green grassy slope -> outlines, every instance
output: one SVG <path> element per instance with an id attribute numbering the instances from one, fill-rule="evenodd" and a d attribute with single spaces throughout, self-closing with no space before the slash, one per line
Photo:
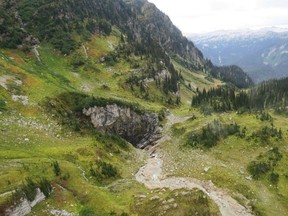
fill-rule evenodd
<path id="1" fill-rule="evenodd" d="M 145 109 L 158 112 L 165 107 L 178 110 L 179 106 L 172 106 L 167 103 L 169 98 L 174 98 L 172 93 L 166 94 L 153 82 L 147 84 L 145 93 L 141 92 L 139 86 L 134 85 L 134 90 L 125 84 L 125 80 L 138 71 L 133 66 L 133 62 L 137 61 L 140 66 L 146 64 L 146 59 L 131 55 L 128 59 L 118 58 L 117 62 L 103 62 L 102 58 L 110 54 L 119 45 L 120 37 L 119 31 L 114 29 L 110 36 L 95 35 L 71 55 L 66 56 L 53 49 L 49 43 L 42 43 L 38 49 L 40 55 L 41 63 L 37 60 L 32 52 L 26 53 L 19 50 L 0 49 L 0 98 L 2 102 L 0 120 L 0 165 L 1 169 L 0 184 L 0 195 L 11 191 L 25 183 L 26 179 L 30 178 L 37 182 L 42 178 L 46 178 L 54 185 L 54 190 L 50 198 L 34 207 L 31 215 L 50 215 L 50 211 L 57 210 L 64 210 L 84 215 L 88 212 L 103 214 L 116 213 L 120 215 L 124 212 L 128 213 L 141 214 L 138 210 L 134 210 L 135 196 L 149 193 L 157 195 L 160 191 L 150 192 L 134 180 L 134 174 L 144 162 L 144 154 L 129 144 L 124 149 L 119 140 L 102 135 L 91 133 L 79 133 L 60 123 L 52 114 L 48 113 L 43 105 L 47 97 L 54 97 L 66 92 L 78 92 L 97 97 L 102 97 L 137 103 Z M 92 175 L 91 168 L 96 169 L 99 161 L 112 165 L 117 171 L 117 175 L 109 178 L 98 178 Z M 187 82 L 203 83 L 206 87 L 218 85 L 218 81 L 212 82 L 202 79 L 204 75 L 186 70 L 180 66 L 176 66 L 178 70 L 183 70 L 183 75 Z M 182 96 L 183 112 L 189 108 L 188 102 L 193 91 L 183 86 Z M 3 210 L 11 196 L 4 195 L 0 197 L 1 210 Z M 61 172 L 59 176 L 55 176 L 53 164 L 56 160 L 59 164 Z M 79 59 L 85 62 L 75 66 Z M 12 95 L 21 96 L 15 99 Z M 87 56 L 83 47 L 86 47 Z M 199 194 L 195 194 L 196 199 Z M 149 204 L 149 199 L 145 205 Z"/>
<path id="2" fill-rule="evenodd" d="M 191 97 L 199 90 L 222 85 L 219 80 L 212 79 L 202 72 L 189 70 L 174 62 L 176 70 L 180 72 L 183 79 L 180 80 L 181 105 L 168 104 L 169 98 L 176 99 L 172 93 L 166 94 L 153 81 L 148 83 L 143 93 L 135 83 L 131 88 L 125 81 L 133 74 L 139 72 L 139 68 L 135 68 L 134 62 L 145 68 L 147 58 L 131 55 L 128 60 L 120 56 L 116 62 L 107 62 L 102 59 L 118 47 L 122 35 L 115 28 L 110 36 L 95 35 L 71 55 L 65 56 L 52 48 L 51 44 L 43 43 L 38 49 L 42 62 L 38 62 L 32 52 L 26 53 L 19 50 L 0 50 L 0 153 L 0 194 L 4 194 L 23 184 L 29 176 L 36 182 L 45 177 L 52 183 L 54 190 L 50 198 L 34 207 L 31 215 L 50 215 L 52 210 L 64 210 L 84 215 L 92 212 L 96 215 L 115 213 L 119 215 L 123 213 L 142 215 L 149 206 L 154 206 L 149 215 L 163 211 L 164 206 L 157 200 L 149 200 L 157 195 L 162 199 L 175 199 L 183 211 L 183 216 L 194 209 L 187 205 L 188 200 L 198 205 L 199 192 L 193 192 L 190 197 L 175 197 L 175 192 L 150 191 L 135 181 L 134 175 L 145 160 L 144 154 L 130 145 L 123 147 L 120 140 L 95 133 L 76 132 L 66 125 L 61 125 L 53 114 L 47 112 L 44 103 L 47 97 L 56 97 L 62 93 L 76 92 L 98 97 L 108 98 L 132 103 L 151 111 L 158 112 L 167 107 L 176 115 L 196 115 L 196 119 L 174 125 L 172 132 L 173 139 L 161 147 L 164 158 L 164 170 L 168 175 L 185 176 L 213 182 L 219 187 L 228 189 L 230 194 L 244 205 L 252 206 L 255 214 L 264 215 L 286 215 L 288 211 L 287 165 L 287 116 L 271 113 L 273 121 L 263 121 L 259 119 L 260 114 L 250 113 L 238 114 L 234 112 L 222 113 L 205 116 L 196 109 L 191 108 Z M 241 130 L 246 127 L 246 136 L 241 138 L 235 135 L 223 137 L 210 149 L 187 146 L 188 137 L 192 133 L 200 133 L 202 128 L 216 119 L 223 124 L 237 123 Z M 273 168 L 273 173 L 280 175 L 276 182 L 271 181 L 271 170 L 257 179 L 252 178 L 247 167 L 254 161 L 270 161 L 266 157 L 271 149 L 277 147 L 282 156 Z M 99 161 L 112 165 L 118 175 L 106 178 L 100 178 L 92 174 L 91 169 L 98 170 Z M 266 126 L 271 129 L 271 122 L 274 128 L 282 130 L 282 139 L 271 137 L 267 139 L 253 136 Z M 217 215 L 217 209 L 208 198 L 196 211 L 203 211 L 208 208 Z M 0 197 L 1 210 L 3 210 L 12 196 L 8 194 Z M 55 160 L 59 163 L 61 174 L 56 177 L 53 167 Z M 167 213 L 174 215 L 175 209 L 171 208 Z M 16 100 L 13 95 L 23 96 Z M 78 66 L 79 59 L 84 62 Z M 26 105 L 26 95 L 29 100 Z M 209 168 L 206 173 L 203 168 Z"/>
<path id="3" fill-rule="evenodd" d="M 171 132 L 172 139 L 161 147 L 164 163 L 164 170 L 167 175 L 191 177 L 215 183 L 219 187 L 225 189 L 243 205 L 252 206 L 254 213 L 258 215 L 287 215 L 288 209 L 287 164 L 288 135 L 287 116 L 276 114 L 270 111 L 273 121 L 261 121 L 258 113 L 248 113 L 238 114 L 234 112 L 219 113 L 205 116 L 197 109 L 191 108 L 191 98 L 197 91 L 223 85 L 222 82 L 201 71 L 185 69 L 175 57 L 170 60 L 181 77 L 179 81 L 181 103 L 176 105 L 177 95 L 172 92 L 165 93 L 163 86 L 152 79 L 140 84 L 141 76 L 148 76 L 151 71 L 167 69 L 147 55 L 125 54 L 129 48 L 123 38 L 123 34 L 114 26 L 110 35 L 95 34 L 85 41 L 74 34 L 74 40 L 82 43 L 69 55 L 65 55 L 57 50 L 48 42 L 42 42 L 37 49 L 40 55 L 41 63 L 37 60 L 33 52 L 22 49 L 0 49 L 0 200 L 0 215 L 13 197 L 10 192 L 24 184 L 28 177 L 37 182 L 44 178 L 48 179 L 54 187 L 51 197 L 34 207 L 30 215 L 51 215 L 51 211 L 62 210 L 82 215 L 157 215 L 164 211 L 169 215 L 175 214 L 186 215 L 196 211 L 201 215 L 217 215 L 219 212 L 212 201 L 204 196 L 203 192 L 193 191 L 186 196 L 175 196 L 187 191 L 149 190 L 135 180 L 134 175 L 144 163 L 146 154 L 120 139 L 85 130 L 76 131 L 68 125 L 62 125 L 57 116 L 47 111 L 47 97 L 56 99 L 60 95 L 74 95 L 70 92 L 120 101 L 124 103 L 135 104 L 142 109 L 157 112 L 168 108 L 175 116 L 195 115 L 196 119 L 190 119 L 183 123 L 174 125 Z M 192 147 L 187 144 L 192 134 L 199 134 L 210 123 L 216 120 L 224 125 L 238 124 L 241 132 L 246 126 L 246 133 L 243 137 L 236 135 L 222 136 L 213 148 Z M 256 179 L 248 168 L 253 162 L 269 164 L 268 172 L 263 164 L 257 168 L 263 173 Z M 267 130 L 273 128 L 281 129 L 283 138 L 266 136 Z M 174 199 L 178 206 L 166 210 L 162 200 Z M 59 175 L 55 174 L 53 165 L 57 161 L 61 171 Z M 281 156 L 276 161 L 273 151 L 277 148 Z"/>
<path id="4" fill-rule="evenodd" d="M 161 148 L 164 155 L 165 171 L 170 175 L 187 176 L 208 181 L 210 180 L 219 187 L 229 189 L 231 195 L 244 205 L 252 205 L 255 215 L 287 215 L 288 209 L 287 200 L 288 196 L 287 189 L 287 172 L 286 168 L 287 164 L 287 132 L 288 128 L 286 123 L 287 119 L 285 116 L 270 113 L 273 119 L 272 121 L 261 121 L 259 118 L 260 114 L 252 113 L 237 114 L 232 112 L 228 113 L 216 114 L 209 116 L 204 116 L 196 110 L 191 110 L 190 113 L 195 115 L 196 119 L 190 119 L 181 124 L 174 125 L 172 132 L 175 138 L 172 142 L 168 142 Z M 242 138 L 236 135 L 231 135 L 226 138 L 222 137 L 213 148 L 197 147 L 192 147 L 187 144 L 190 134 L 197 134 L 205 127 L 216 119 L 223 124 L 238 124 L 241 130 L 246 126 L 246 135 Z M 259 178 L 253 178 L 252 174 L 247 170 L 252 161 L 261 161 L 266 163 L 274 157 L 271 152 L 273 148 L 278 148 L 279 152 L 282 156 L 273 168 L 273 172 L 279 175 L 278 181 L 271 181 L 271 170 L 265 173 L 261 174 Z M 256 137 L 252 134 L 258 134 L 265 126 L 272 128 L 271 124 L 275 128 L 282 130 L 282 139 L 275 137 L 263 138 Z"/>

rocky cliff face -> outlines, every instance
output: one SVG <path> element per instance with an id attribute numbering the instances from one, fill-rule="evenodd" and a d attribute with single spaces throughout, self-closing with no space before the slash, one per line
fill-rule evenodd
<path id="1" fill-rule="evenodd" d="M 13 206 L 6 211 L 6 215 L 9 216 L 22 216 L 26 215 L 30 213 L 32 208 L 37 204 L 45 200 L 45 195 L 41 192 L 39 188 L 37 188 L 37 191 L 35 199 L 32 201 L 31 202 L 26 199 L 27 198 L 22 198 L 20 202 L 20 203 L 15 206 Z"/>
<path id="2" fill-rule="evenodd" d="M 102 132 L 110 134 L 116 134 L 120 136 L 138 148 L 144 148 L 148 145 L 154 144 L 156 140 L 160 138 L 160 134 L 161 130 L 159 126 L 159 121 L 157 115 L 153 113 L 145 114 L 139 114 L 129 108 L 123 108 L 118 106 L 116 104 L 112 105 L 108 105 L 105 107 L 97 107 L 97 106 L 86 109 L 83 110 L 83 114 L 90 117 L 91 121 L 95 128 Z"/>
<path id="3" fill-rule="evenodd" d="M 137 19 L 132 21 L 133 25 L 127 25 L 130 27 L 130 31 L 134 33 L 141 40 L 145 40 L 149 39 L 156 42 L 166 52 L 170 54 L 176 54 L 181 57 L 189 61 L 196 66 L 203 66 L 205 61 L 203 55 L 192 42 L 182 35 L 181 31 L 171 22 L 170 18 L 159 10 L 154 4 L 150 3 L 146 0 L 124 0 L 129 7 L 131 7 L 133 12 L 137 14 Z"/>

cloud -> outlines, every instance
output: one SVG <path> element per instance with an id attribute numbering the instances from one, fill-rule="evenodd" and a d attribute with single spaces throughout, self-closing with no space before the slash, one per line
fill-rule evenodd
<path id="1" fill-rule="evenodd" d="M 288 8 L 288 1 L 286 0 L 258 0 L 258 3 L 260 7 L 271 8 Z"/>
<path id="2" fill-rule="evenodd" d="M 224 29 L 250 28 L 259 27 L 283 25 L 288 24 L 288 0 L 207 0 L 153 0 L 148 1 L 155 3 L 157 7 L 165 13 L 170 16 L 171 20 L 186 34 L 193 33 L 198 33 Z"/>

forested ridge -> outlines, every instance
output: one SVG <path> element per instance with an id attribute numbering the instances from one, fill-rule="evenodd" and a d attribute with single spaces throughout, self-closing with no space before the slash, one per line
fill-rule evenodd
<path id="1" fill-rule="evenodd" d="M 106 35 L 110 35 L 113 28 L 119 29 L 123 34 L 123 38 L 125 42 L 121 52 L 127 56 L 133 53 L 140 56 L 148 56 L 151 60 L 157 64 L 156 68 L 161 68 L 160 61 L 164 62 L 166 68 L 171 68 L 171 61 L 167 64 L 166 60 L 168 56 L 178 63 L 191 70 L 203 70 L 203 68 L 214 77 L 234 84 L 239 87 L 248 87 L 252 85 L 251 79 L 239 68 L 235 66 L 223 67 L 216 67 L 203 57 L 202 53 L 195 47 L 193 43 L 183 36 L 181 32 L 170 20 L 168 16 L 161 12 L 152 4 L 144 0 L 94 0 L 90 1 L 86 0 L 81 1 L 71 0 L 19 0 L 11 1 L 5 0 L 0 3 L 0 18 L 2 18 L 0 25 L 0 47 L 5 48 L 15 48 L 20 47 L 27 52 L 34 46 L 42 42 L 49 42 L 58 50 L 63 54 L 68 55 L 72 53 L 79 48 L 82 43 L 90 39 L 92 35 L 96 33 Z M 176 92 L 176 82 L 172 83 L 168 80 L 166 86 L 174 86 L 169 89 Z M 176 74 L 172 70 L 173 80 L 179 81 Z M 153 75 L 153 71 L 148 72 Z"/>
<path id="2" fill-rule="evenodd" d="M 214 111 L 220 112 L 225 111 L 238 110 L 242 108 L 248 110 L 261 110 L 269 108 L 273 108 L 277 111 L 287 111 L 287 104 L 288 78 L 283 79 L 277 80 L 266 81 L 248 90 L 237 91 L 234 87 L 228 86 L 221 87 L 217 88 L 213 88 L 209 90 L 198 91 L 197 95 L 192 98 L 192 106 L 201 107 L 201 106 L 206 109 L 211 109 Z"/>
<path id="3" fill-rule="evenodd" d="M 232 83 L 238 87 L 241 88 L 246 88 L 250 87 L 254 84 L 251 78 L 239 67 L 235 65 L 230 65 L 232 66 L 224 66 L 220 67 L 216 66 L 212 66 L 211 75 L 216 78 L 220 79 L 228 83 Z"/>
<path id="4" fill-rule="evenodd" d="M 48 40 L 58 49 L 67 54 L 75 49 L 78 43 L 89 38 L 91 34 L 99 32 L 109 35 L 113 26 L 119 28 L 127 37 L 128 42 L 131 43 L 131 47 L 147 52 L 153 48 L 159 46 L 168 53 L 174 53 L 196 65 L 204 62 L 202 53 L 186 38 L 182 34 L 172 23 L 168 17 L 157 9 L 154 5 L 146 1 L 122 0 L 95 0 L 89 1 L 63 0 L 59 1 L 51 0 L 18 0 L 16 1 L 5 1 L 0 5 L 1 15 L 5 19 L 2 23 L 0 32 L 3 36 L 0 42 L 1 46 L 14 48 L 22 43 L 25 38 L 30 34 L 41 41 Z M 82 39 L 76 39 L 75 35 L 80 35 Z"/>

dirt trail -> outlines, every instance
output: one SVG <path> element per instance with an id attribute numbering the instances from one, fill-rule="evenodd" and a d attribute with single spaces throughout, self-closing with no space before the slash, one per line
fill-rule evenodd
<path id="1" fill-rule="evenodd" d="M 144 184 L 147 188 L 151 189 L 162 188 L 168 188 L 172 190 L 185 188 L 190 190 L 195 188 L 199 189 L 209 196 L 217 205 L 219 207 L 220 211 L 223 216 L 250 216 L 252 215 L 250 211 L 241 205 L 228 194 L 225 190 L 218 188 L 211 182 L 206 182 L 191 178 L 179 177 L 166 177 L 162 171 L 162 167 L 163 161 L 161 158 L 161 154 L 158 150 L 158 146 L 163 143 L 171 139 L 169 132 L 170 127 L 174 124 L 186 121 L 190 117 L 182 117 L 184 118 L 177 117 L 172 114 L 168 116 L 168 120 L 163 131 L 163 136 L 156 145 L 147 150 L 149 157 L 147 160 L 145 165 L 141 167 L 135 176 L 137 181 Z"/>

